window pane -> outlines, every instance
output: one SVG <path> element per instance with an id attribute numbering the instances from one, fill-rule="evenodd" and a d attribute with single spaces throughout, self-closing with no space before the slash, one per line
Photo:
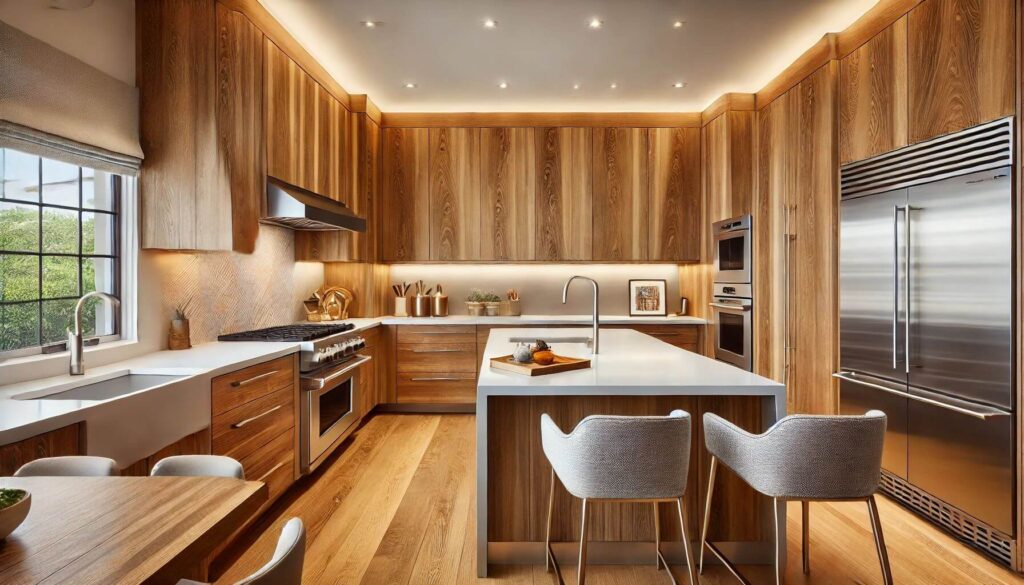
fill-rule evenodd
<path id="1" fill-rule="evenodd" d="M 42 345 L 67 340 L 67 329 L 71 327 L 76 300 L 42 301 L 43 321 L 43 334 Z"/>
<path id="2" fill-rule="evenodd" d="M 96 290 L 110 294 L 115 294 L 115 286 L 117 270 L 116 262 L 112 259 L 102 258 L 82 258 L 82 264 L 83 294 Z"/>
<path id="3" fill-rule="evenodd" d="M 78 212 L 74 211 L 55 208 L 49 208 L 43 207 L 43 252 L 50 253 L 63 253 L 78 254 L 79 250 L 78 243 Z"/>
<path id="4" fill-rule="evenodd" d="M 114 255 L 115 231 L 114 233 L 115 216 L 101 213 L 83 212 L 82 217 L 82 254 Z"/>
<path id="5" fill-rule="evenodd" d="M 17 199 L 29 201 L 39 201 L 39 167 L 40 161 L 39 157 L 25 154 L 11 149 L 3 149 L 3 177 L 2 192 L 4 197 L 10 199 Z"/>
<path id="6" fill-rule="evenodd" d="M 114 198 L 112 180 L 113 176 L 109 173 L 92 169 L 82 168 L 83 208 L 88 208 L 114 211 Z"/>
<path id="7" fill-rule="evenodd" d="M 79 297 L 78 286 L 78 259 L 74 257 L 67 257 L 45 256 L 43 260 L 43 298 L 74 297 Z"/>
<path id="8" fill-rule="evenodd" d="M 0 351 L 5 351 L 39 345 L 38 314 L 38 304 L 33 302 L 8 305 L 0 305 Z"/>
<path id="9" fill-rule="evenodd" d="M 0 250 L 39 252 L 39 207 L 32 205 L 25 205 L 6 202 L 0 202 Z"/>
<path id="10" fill-rule="evenodd" d="M 39 299 L 39 258 L 35 256 L 0 254 L 0 301 L 21 301 Z"/>
<path id="11" fill-rule="evenodd" d="M 42 174 L 43 202 L 53 204 L 75 207 L 79 206 L 79 167 L 58 161 L 43 159 L 42 166 Z"/>

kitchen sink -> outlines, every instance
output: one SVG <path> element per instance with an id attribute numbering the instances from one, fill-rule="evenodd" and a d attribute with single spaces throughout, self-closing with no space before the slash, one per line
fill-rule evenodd
<path id="1" fill-rule="evenodd" d="M 188 377 L 183 375 L 164 375 L 127 373 L 119 376 L 63 390 L 57 389 L 46 389 L 23 393 L 12 397 L 18 400 L 64 400 L 97 401 L 107 400 L 173 382 Z"/>

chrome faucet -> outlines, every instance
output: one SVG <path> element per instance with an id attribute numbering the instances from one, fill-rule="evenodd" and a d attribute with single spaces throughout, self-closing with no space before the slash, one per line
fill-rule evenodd
<path id="1" fill-rule="evenodd" d="M 563 289 L 562 303 L 566 305 L 567 299 L 567 294 L 569 286 L 574 279 L 581 279 L 590 281 L 593 287 L 593 304 L 592 325 L 593 329 L 592 340 L 592 354 L 598 354 L 599 338 L 599 287 L 597 282 L 592 278 L 576 275 L 569 278 L 566 282 Z"/>
<path id="2" fill-rule="evenodd" d="M 83 357 L 83 342 L 81 320 L 81 314 L 83 306 L 86 300 L 94 297 L 108 300 L 114 308 L 119 307 L 120 303 L 119 299 L 112 295 L 98 291 L 92 291 L 82 296 L 77 302 L 75 306 L 74 314 L 73 331 L 70 327 L 67 331 L 68 335 L 67 345 L 70 355 L 69 375 L 82 375 L 86 372 Z"/>

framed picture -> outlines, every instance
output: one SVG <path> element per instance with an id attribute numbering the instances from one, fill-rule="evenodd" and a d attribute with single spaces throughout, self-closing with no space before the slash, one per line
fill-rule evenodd
<path id="1" fill-rule="evenodd" d="M 666 280 L 629 280 L 630 316 L 667 316 L 667 293 Z"/>

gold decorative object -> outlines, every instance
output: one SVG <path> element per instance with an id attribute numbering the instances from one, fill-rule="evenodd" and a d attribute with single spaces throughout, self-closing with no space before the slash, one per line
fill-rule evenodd
<path id="1" fill-rule="evenodd" d="M 341 320 L 349 318 L 348 309 L 355 300 L 355 294 L 349 289 L 342 287 L 325 285 L 313 293 L 312 297 L 303 302 L 307 315 L 307 321 L 326 321 Z"/>

